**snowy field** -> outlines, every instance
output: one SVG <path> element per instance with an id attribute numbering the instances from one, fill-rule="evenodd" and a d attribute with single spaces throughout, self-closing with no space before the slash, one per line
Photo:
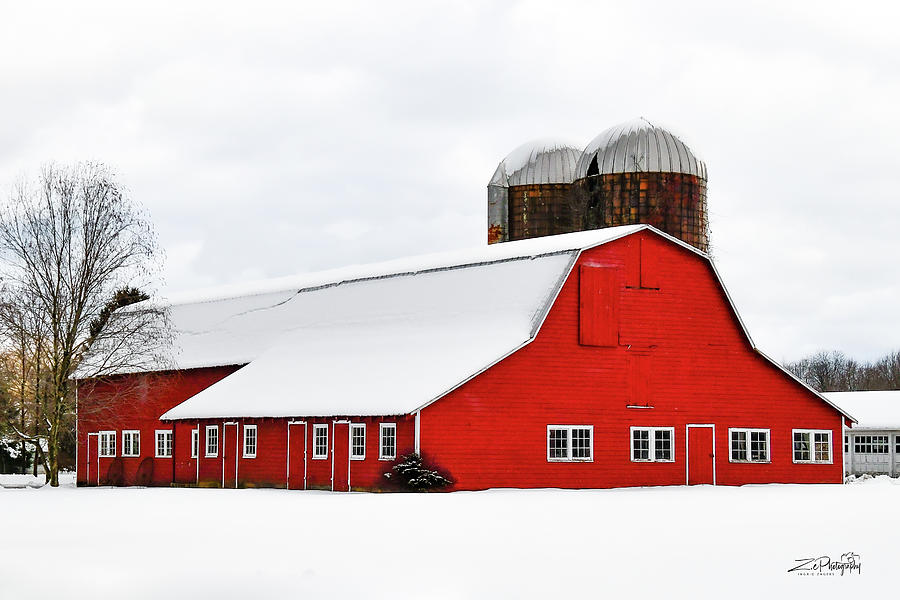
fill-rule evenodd
<path id="1" fill-rule="evenodd" d="M 73 488 L 70 477 L 60 489 L 0 489 L 3 517 L 0 598 L 309 598 L 475 598 L 724 597 L 728 598 L 859 597 L 860 592 L 890 592 L 900 579 L 900 483 L 882 477 L 845 486 L 797 485 L 650 488 L 596 491 L 514 490 L 445 494 L 341 494 L 255 490 Z M 787 572 L 799 558 L 828 556 L 837 561 L 846 551 L 859 555 L 860 572 L 806 576 Z"/>

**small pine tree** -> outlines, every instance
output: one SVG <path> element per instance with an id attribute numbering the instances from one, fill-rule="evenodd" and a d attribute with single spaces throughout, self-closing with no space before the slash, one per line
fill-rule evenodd
<path id="1" fill-rule="evenodd" d="M 421 456 L 416 452 L 401 456 L 398 463 L 393 466 L 391 470 L 383 474 L 386 478 L 402 489 L 413 491 L 424 491 L 444 488 L 452 484 L 452 480 L 425 464 Z"/>

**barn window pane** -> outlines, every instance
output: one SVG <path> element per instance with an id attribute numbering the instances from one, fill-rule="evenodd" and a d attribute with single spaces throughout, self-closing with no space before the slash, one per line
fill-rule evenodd
<path id="1" fill-rule="evenodd" d="M 810 453 L 809 432 L 794 432 L 793 435 L 794 461 L 810 461 Z"/>
<path id="2" fill-rule="evenodd" d="M 396 425 L 392 423 L 380 423 L 380 449 L 379 458 L 383 460 L 392 460 L 396 458 Z"/>
<path id="3" fill-rule="evenodd" d="M 751 461 L 766 461 L 768 458 L 768 433 L 765 431 L 751 431 L 750 434 L 751 437 L 750 446 Z"/>
<path id="4" fill-rule="evenodd" d="M 814 435 L 814 458 L 816 462 L 830 462 L 830 432 L 816 432 Z"/>
<path id="5" fill-rule="evenodd" d="M 585 428 L 577 429 L 573 428 L 571 431 L 572 449 L 572 459 L 591 459 L 591 430 Z"/>
<path id="6" fill-rule="evenodd" d="M 547 427 L 547 456 L 549 461 L 593 461 L 593 442 L 592 438 L 593 426 L 559 426 L 555 425 Z"/>
<path id="7" fill-rule="evenodd" d="M 672 460 L 672 435 L 673 431 L 670 429 L 655 429 L 654 432 L 655 443 L 654 454 L 654 460 L 659 461 L 668 461 Z"/>
<path id="8" fill-rule="evenodd" d="M 350 429 L 351 433 L 351 458 L 357 460 L 363 460 L 365 457 L 365 424 L 353 424 Z"/>
<path id="9" fill-rule="evenodd" d="M 737 461 L 743 461 L 747 460 L 746 431 L 735 430 L 731 432 L 731 459 Z"/>
<path id="10" fill-rule="evenodd" d="M 255 458 L 257 453 L 257 425 L 244 425 L 243 452 L 243 458 Z"/>
<path id="11" fill-rule="evenodd" d="M 327 458 L 328 450 L 328 424 L 319 424 L 314 426 L 314 440 L 313 459 L 322 459 Z"/>
<path id="12" fill-rule="evenodd" d="M 123 441 L 122 456 L 132 457 L 136 457 L 140 455 L 140 432 L 136 430 L 129 430 L 127 431 L 123 431 Z"/>
<path id="13" fill-rule="evenodd" d="M 172 439 L 173 434 L 171 430 L 156 430 L 156 457 L 164 458 L 172 456 Z"/>
<path id="14" fill-rule="evenodd" d="M 206 426 L 206 457 L 216 457 L 218 454 L 218 426 Z"/>
<path id="15" fill-rule="evenodd" d="M 563 428 L 551 428 L 549 431 L 549 440 L 548 457 L 551 459 L 564 460 L 568 458 L 568 430 Z"/>
<path id="16" fill-rule="evenodd" d="M 99 456 L 104 457 L 115 457 L 116 439 L 116 431 L 107 431 L 105 432 L 100 432 L 99 443 Z"/>
<path id="17" fill-rule="evenodd" d="M 649 429 L 632 429 L 632 458 L 636 461 L 650 460 L 650 445 L 649 443 L 650 433 Z"/>
<path id="18" fill-rule="evenodd" d="M 191 458 L 197 458 L 199 451 L 199 430 L 192 430 L 191 454 Z"/>

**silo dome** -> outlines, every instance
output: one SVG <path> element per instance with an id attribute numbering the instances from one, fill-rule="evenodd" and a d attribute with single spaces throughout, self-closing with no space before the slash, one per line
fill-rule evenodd
<path id="1" fill-rule="evenodd" d="M 706 166 L 680 139 L 667 130 L 651 123 L 642 117 L 612 127 L 604 131 L 587 145 L 577 164 L 575 179 L 606 174 L 644 172 L 679 173 L 697 177 L 706 181 Z"/>
<path id="2" fill-rule="evenodd" d="M 507 187 L 559 183 L 572 183 L 575 178 L 576 167 L 582 152 L 576 145 L 556 139 L 543 139 L 529 142 L 520 146 L 514 150 L 501 161 L 490 181 L 489 186 Z"/>

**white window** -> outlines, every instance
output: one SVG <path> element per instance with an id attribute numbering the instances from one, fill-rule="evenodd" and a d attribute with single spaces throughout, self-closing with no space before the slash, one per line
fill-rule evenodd
<path id="1" fill-rule="evenodd" d="M 218 455 L 219 435 L 218 426 L 213 425 L 211 426 L 206 426 L 206 448 L 205 457 L 215 457 Z"/>
<path id="2" fill-rule="evenodd" d="M 116 457 L 116 431 L 101 431 L 99 434 L 99 456 L 104 457 Z"/>
<path id="3" fill-rule="evenodd" d="M 396 457 L 396 424 L 392 423 L 381 423 L 379 429 L 379 460 L 394 460 Z"/>
<path id="4" fill-rule="evenodd" d="M 327 458 L 328 452 L 328 424 L 315 424 L 313 427 L 313 459 L 323 459 Z"/>
<path id="5" fill-rule="evenodd" d="M 156 452 L 155 456 L 164 458 L 168 457 L 172 457 L 172 449 L 173 435 L 172 430 L 156 430 Z"/>
<path id="6" fill-rule="evenodd" d="M 365 456 L 366 428 L 365 424 L 350 424 L 350 438 L 351 450 L 350 457 L 354 460 L 364 460 Z"/>
<path id="7" fill-rule="evenodd" d="M 769 453 L 769 429 L 757 429 L 729 428 L 730 446 L 730 462 L 756 462 L 761 463 L 770 462 Z"/>
<path id="8" fill-rule="evenodd" d="M 137 430 L 123 430 L 122 445 L 122 457 L 136 457 L 140 455 L 140 432 Z"/>
<path id="9" fill-rule="evenodd" d="M 243 458 L 255 458 L 257 451 L 257 425 L 244 425 L 243 450 Z"/>
<path id="10" fill-rule="evenodd" d="M 889 450 L 889 436 L 885 435 L 854 435 L 854 453 L 863 454 L 861 453 L 872 454 L 888 454 Z"/>
<path id="11" fill-rule="evenodd" d="M 198 458 L 199 450 L 199 441 L 200 435 L 199 429 L 192 430 L 191 443 L 191 458 Z"/>
<path id="12" fill-rule="evenodd" d="M 844 454 L 850 453 L 849 452 L 849 437 L 848 435 L 844 435 Z M 900 441 L 898 441 L 898 447 L 900 447 Z"/>
<path id="13" fill-rule="evenodd" d="M 573 461 L 592 461 L 593 455 L 593 426 L 581 425 L 547 425 L 547 460 L 552 462 Z"/>
<path id="14" fill-rule="evenodd" d="M 827 430 L 804 430 L 792 429 L 793 443 L 793 463 L 824 463 L 829 464 L 832 462 L 831 441 L 831 431 Z"/>
<path id="15" fill-rule="evenodd" d="M 653 427 L 631 427 L 631 460 L 635 462 L 674 462 L 673 448 L 674 444 L 674 428 L 668 427 L 663 428 Z"/>

